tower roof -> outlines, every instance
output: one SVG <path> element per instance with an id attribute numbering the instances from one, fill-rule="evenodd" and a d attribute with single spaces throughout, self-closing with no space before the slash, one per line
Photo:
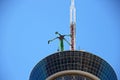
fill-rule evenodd
<path id="1" fill-rule="evenodd" d="M 53 78 L 55 78 L 55 80 L 56 80 L 62 77 L 62 76 L 65 77 L 65 73 L 64 75 L 56 76 L 55 76 L 54 75 L 62 71 L 72 71 L 70 70 L 76 71 L 75 73 L 79 72 L 80 74 L 81 72 L 83 73 L 78 75 L 80 76 L 79 78 L 81 79 L 81 76 L 85 78 L 88 78 L 88 80 L 95 80 L 95 78 L 99 78 L 96 80 L 117 80 L 116 74 L 115 73 L 113 69 L 106 61 L 95 55 L 88 52 L 80 51 L 65 51 L 61 52 L 58 52 L 51 55 L 45 58 L 38 63 L 34 68 L 31 73 L 30 78 L 29 80 L 44 80 L 48 79 L 49 80 L 48 78 L 51 76 L 54 76 Z M 74 75 L 74 73 L 71 73 L 71 75 Z M 75 74 L 76 75 L 77 77 L 77 74 Z M 66 73 L 67 75 L 67 72 Z"/>

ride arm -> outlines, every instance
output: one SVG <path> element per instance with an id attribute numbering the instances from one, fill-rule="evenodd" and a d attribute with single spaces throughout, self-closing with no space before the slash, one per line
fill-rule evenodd
<path id="1" fill-rule="evenodd" d="M 60 37 L 62 35 L 58 32 L 55 32 L 56 35 L 57 33 Z"/>
<path id="2" fill-rule="evenodd" d="M 58 37 L 55 38 L 51 40 L 48 40 L 48 44 L 53 41 L 57 39 Z"/>
<path id="3" fill-rule="evenodd" d="M 66 36 L 70 36 L 71 37 L 70 33 L 69 35 L 63 35 Z"/>
<path id="4" fill-rule="evenodd" d="M 64 39 L 71 47 L 71 43 L 70 45 L 69 41 L 66 41 L 68 40 L 64 38 Z"/>

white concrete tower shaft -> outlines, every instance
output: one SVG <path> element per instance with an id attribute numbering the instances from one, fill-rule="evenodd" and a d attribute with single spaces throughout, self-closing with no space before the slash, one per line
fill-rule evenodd
<path id="1" fill-rule="evenodd" d="M 70 13 L 70 29 L 71 39 L 70 43 L 71 41 L 71 49 L 72 51 L 75 50 L 76 44 L 76 39 L 75 41 L 76 37 L 76 11 L 75 4 L 74 0 L 71 0 Z"/>

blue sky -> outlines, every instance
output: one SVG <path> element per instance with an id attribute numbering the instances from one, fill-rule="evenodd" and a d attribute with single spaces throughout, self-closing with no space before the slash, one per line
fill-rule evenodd
<path id="1" fill-rule="evenodd" d="M 69 18 L 70 0 L 0 0 L 0 80 L 28 80 L 29 78 L 30 73 L 33 68 L 40 60 L 49 55 L 57 51 L 59 45 L 59 41 L 57 40 L 48 45 L 47 42 L 48 40 L 53 38 L 56 37 L 55 32 L 57 31 L 63 34 L 69 34 L 70 29 L 69 28 L 70 22 Z M 114 69 L 119 79 L 120 80 L 120 26 L 120 0 L 75 0 L 76 7 L 77 13 L 76 33 L 77 33 L 76 43 L 77 43 L 76 49 L 79 50 L 81 49 L 95 54 L 101 57 L 107 61 Z M 65 43 L 65 50 L 69 50 L 69 47 L 67 43 Z"/>

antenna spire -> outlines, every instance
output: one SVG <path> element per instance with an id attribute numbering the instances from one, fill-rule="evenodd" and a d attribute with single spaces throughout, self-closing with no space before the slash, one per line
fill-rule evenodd
<path id="1" fill-rule="evenodd" d="M 76 39 L 76 11 L 75 4 L 74 0 L 71 0 L 70 13 L 70 29 L 71 39 L 70 43 L 71 41 L 71 49 L 72 51 L 75 50 L 76 44 L 75 37 Z"/>

